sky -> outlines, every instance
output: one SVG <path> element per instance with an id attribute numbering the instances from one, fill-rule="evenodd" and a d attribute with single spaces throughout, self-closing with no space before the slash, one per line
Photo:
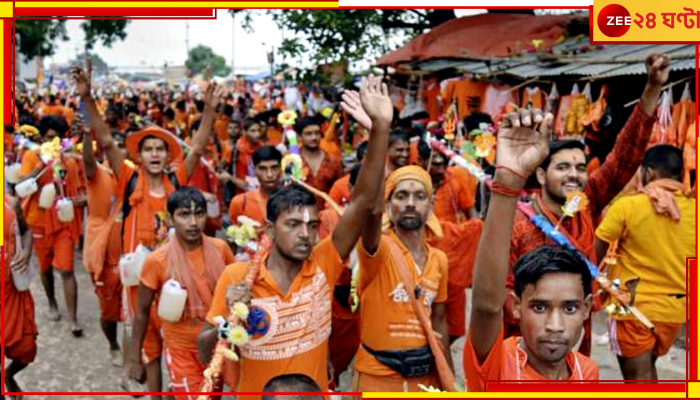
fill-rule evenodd
<path id="1" fill-rule="evenodd" d="M 236 25 L 234 33 L 234 20 L 226 10 L 218 10 L 217 20 L 133 20 L 127 27 L 127 35 L 126 40 L 115 42 L 110 49 L 98 44 L 94 51 L 111 66 L 122 67 L 133 67 L 148 66 L 161 67 L 166 62 L 170 65 L 184 65 L 187 54 L 186 40 L 187 36 L 187 25 L 189 25 L 189 43 L 191 48 L 201 44 L 211 47 L 215 53 L 224 57 L 230 66 L 233 53 L 235 70 L 245 69 L 244 74 L 268 69 L 267 54 L 273 46 L 278 47 L 283 39 L 284 32 L 279 29 L 269 16 L 262 14 L 254 16 L 254 32 L 247 33 L 240 24 L 242 17 L 236 17 Z M 49 63 L 64 64 L 75 58 L 78 51 L 82 51 L 84 43 L 84 36 L 79 20 L 68 20 L 66 25 L 69 41 L 58 41 L 56 54 L 50 58 Z M 457 16 L 482 12 L 482 10 L 456 10 Z"/>

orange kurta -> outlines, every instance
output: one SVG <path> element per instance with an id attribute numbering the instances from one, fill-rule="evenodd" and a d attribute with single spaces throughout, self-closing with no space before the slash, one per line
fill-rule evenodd
<path id="1" fill-rule="evenodd" d="M 14 361 L 26 364 L 32 363 L 36 355 L 36 342 L 37 330 L 35 322 L 35 312 L 33 298 L 30 291 L 19 292 L 14 285 L 11 273 L 10 264 L 16 253 L 17 243 L 17 222 L 14 210 L 5 199 L 4 204 L 3 233 L 4 239 L 4 249 L 3 271 L 4 275 L 3 314 L 4 325 L 2 331 L 5 355 Z"/>
<path id="2" fill-rule="evenodd" d="M 309 165 L 302 153 L 302 158 L 304 162 L 304 171 L 306 178 L 306 183 L 323 192 L 328 193 L 335 181 L 343 175 L 342 165 L 340 159 L 333 157 L 322 149 L 324 156 L 317 173 L 313 174 Z"/>
<path id="3" fill-rule="evenodd" d="M 437 218 L 442 222 L 462 223 L 466 218 L 464 213 L 469 209 L 474 207 L 478 181 L 470 173 L 459 167 L 452 167 L 447 170 L 443 182 L 436 192 L 434 209 L 433 211 Z"/>
<path id="4" fill-rule="evenodd" d="M 333 185 L 330 190 L 329 195 L 338 205 L 344 206 L 348 204 L 351 198 L 352 191 L 350 184 L 350 173 L 341 178 L 336 181 Z"/>
<path id="5" fill-rule="evenodd" d="M 260 271 L 252 286 L 252 306 L 264 309 L 269 319 L 274 318 L 267 332 L 263 336 L 256 335 L 250 343 L 240 348 L 240 375 L 237 392 L 260 392 L 270 379 L 279 375 L 299 373 L 309 376 L 317 383 L 322 391 L 328 391 L 329 378 L 327 372 L 328 341 L 331 331 L 331 304 L 334 287 L 343 266 L 342 261 L 331 239 L 327 238 L 316 245 L 296 276 L 286 294 L 282 293 L 267 267 L 267 257 L 264 253 L 255 262 L 259 262 Z M 229 264 L 217 283 L 211 307 L 206 318 L 209 323 L 215 325 L 214 317 L 228 315 L 229 311 L 226 301 L 226 293 L 228 286 L 243 281 L 251 262 Z M 260 396 L 240 395 L 241 400 L 260 399 Z"/>
<path id="6" fill-rule="evenodd" d="M 423 328 L 409 299 L 403 288 L 403 282 L 397 270 L 397 261 L 391 249 L 390 240 L 398 248 L 414 282 L 422 288 L 422 293 L 418 300 L 425 308 L 428 315 L 432 313 L 432 304 L 447 301 L 448 263 L 446 255 L 441 251 L 426 244 L 428 255 L 420 275 L 408 250 L 392 230 L 382 236 L 378 249 L 373 255 L 369 254 L 360 242 L 357 250 L 360 263 L 360 275 L 358 281 L 358 291 L 360 299 L 361 321 L 360 328 L 361 342 L 374 350 L 405 350 L 423 347 L 428 345 Z M 355 369 L 364 374 L 385 377 L 396 377 L 400 376 L 397 372 L 382 364 L 361 345 L 356 356 Z M 370 310 L 383 310 L 374 313 Z"/>
<path id="7" fill-rule="evenodd" d="M 267 212 L 266 208 L 267 204 L 267 197 L 264 196 L 260 190 L 256 190 L 236 195 L 232 200 L 229 209 L 230 222 L 236 225 L 238 217 L 244 215 L 254 220 L 264 226 L 266 221 Z"/>

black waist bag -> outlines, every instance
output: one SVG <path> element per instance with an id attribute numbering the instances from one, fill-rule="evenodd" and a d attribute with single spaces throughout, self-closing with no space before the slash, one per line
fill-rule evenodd
<path id="1" fill-rule="evenodd" d="M 417 349 L 403 350 L 375 351 L 364 344 L 361 345 L 382 364 L 392 369 L 406 378 L 422 377 L 431 373 L 434 362 L 434 357 L 429 346 L 422 347 Z"/>
<path id="2" fill-rule="evenodd" d="M 350 300 L 350 295 L 351 289 L 350 285 L 336 285 L 334 291 L 334 298 L 340 305 L 349 310 L 351 309 Z"/>

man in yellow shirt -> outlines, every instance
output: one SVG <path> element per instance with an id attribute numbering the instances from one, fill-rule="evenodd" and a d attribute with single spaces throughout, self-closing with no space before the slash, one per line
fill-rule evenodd
<path id="1" fill-rule="evenodd" d="M 605 256 L 609 244 L 618 241 L 618 260 L 609 273 L 610 279 L 620 279 L 622 289 L 627 281 L 639 277 L 640 281 L 636 289 L 635 306 L 656 325 L 654 331 L 649 330 L 631 315 L 613 315 L 609 325 L 612 350 L 617 356 L 625 380 L 658 380 L 655 364 L 657 357 L 667 353 L 686 320 L 686 258 L 695 255 L 695 198 L 683 193 L 682 178 L 683 163 L 681 150 L 670 145 L 660 145 L 648 150 L 642 163 L 641 183 L 644 187 L 639 194 L 621 198 L 612 205 L 596 231 L 596 249 L 599 259 Z"/>

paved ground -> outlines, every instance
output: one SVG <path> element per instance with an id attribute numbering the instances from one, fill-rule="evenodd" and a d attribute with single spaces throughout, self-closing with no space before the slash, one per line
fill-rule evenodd
<path id="1" fill-rule="evenodd" d="M 34 281 L 31 288 L 36 304 L 37 325 L 39 330 L 37 360 L 18 376 L 19 385 L 26 391 L 57 392 L 120 392 L 119 379 L 122 372 L 120 368 L 111 367 L 108 360 L 108 346 L 100 331 L 98 305 L 89 276 L 79 265 L 77 271 L 79 290 L 79 318 L 85 330 L 84 337 L 76 339 L 70 333 L 64 317 L 60 322 L 52 322 L 48 320 L 48 308 L 45 294 L 38 279 Z M 659 359 L 658 365 L 661 379 L 685 380 L 685 350 L 675 346 L 668 355 Z M 601 369 L 601 379 L 622 379 L 617 363 L 606 345 L 594 345 L 594 357 Z M 60 396 L 36 395 L 24 397 L 28 399 L 94 399 L 98 396 Z M 594 329 L 596 338 L 605 331 L 605 323 L 602 315 L 595 318 Z M 460 361 L 463 340 L 459 340 L 452 347 L 453 358 Z M 65 314 L 65 309 L 58 275 L 56 281 L 60 310 Z M 350 375 L 346 372 L 342 378 L 341 389 L 350 390 Z M 132 398 L 125 395 L 99 396 L 106 400 Z M 455 362 L 458 378 L 463 377 L 461 362 Z"/>

